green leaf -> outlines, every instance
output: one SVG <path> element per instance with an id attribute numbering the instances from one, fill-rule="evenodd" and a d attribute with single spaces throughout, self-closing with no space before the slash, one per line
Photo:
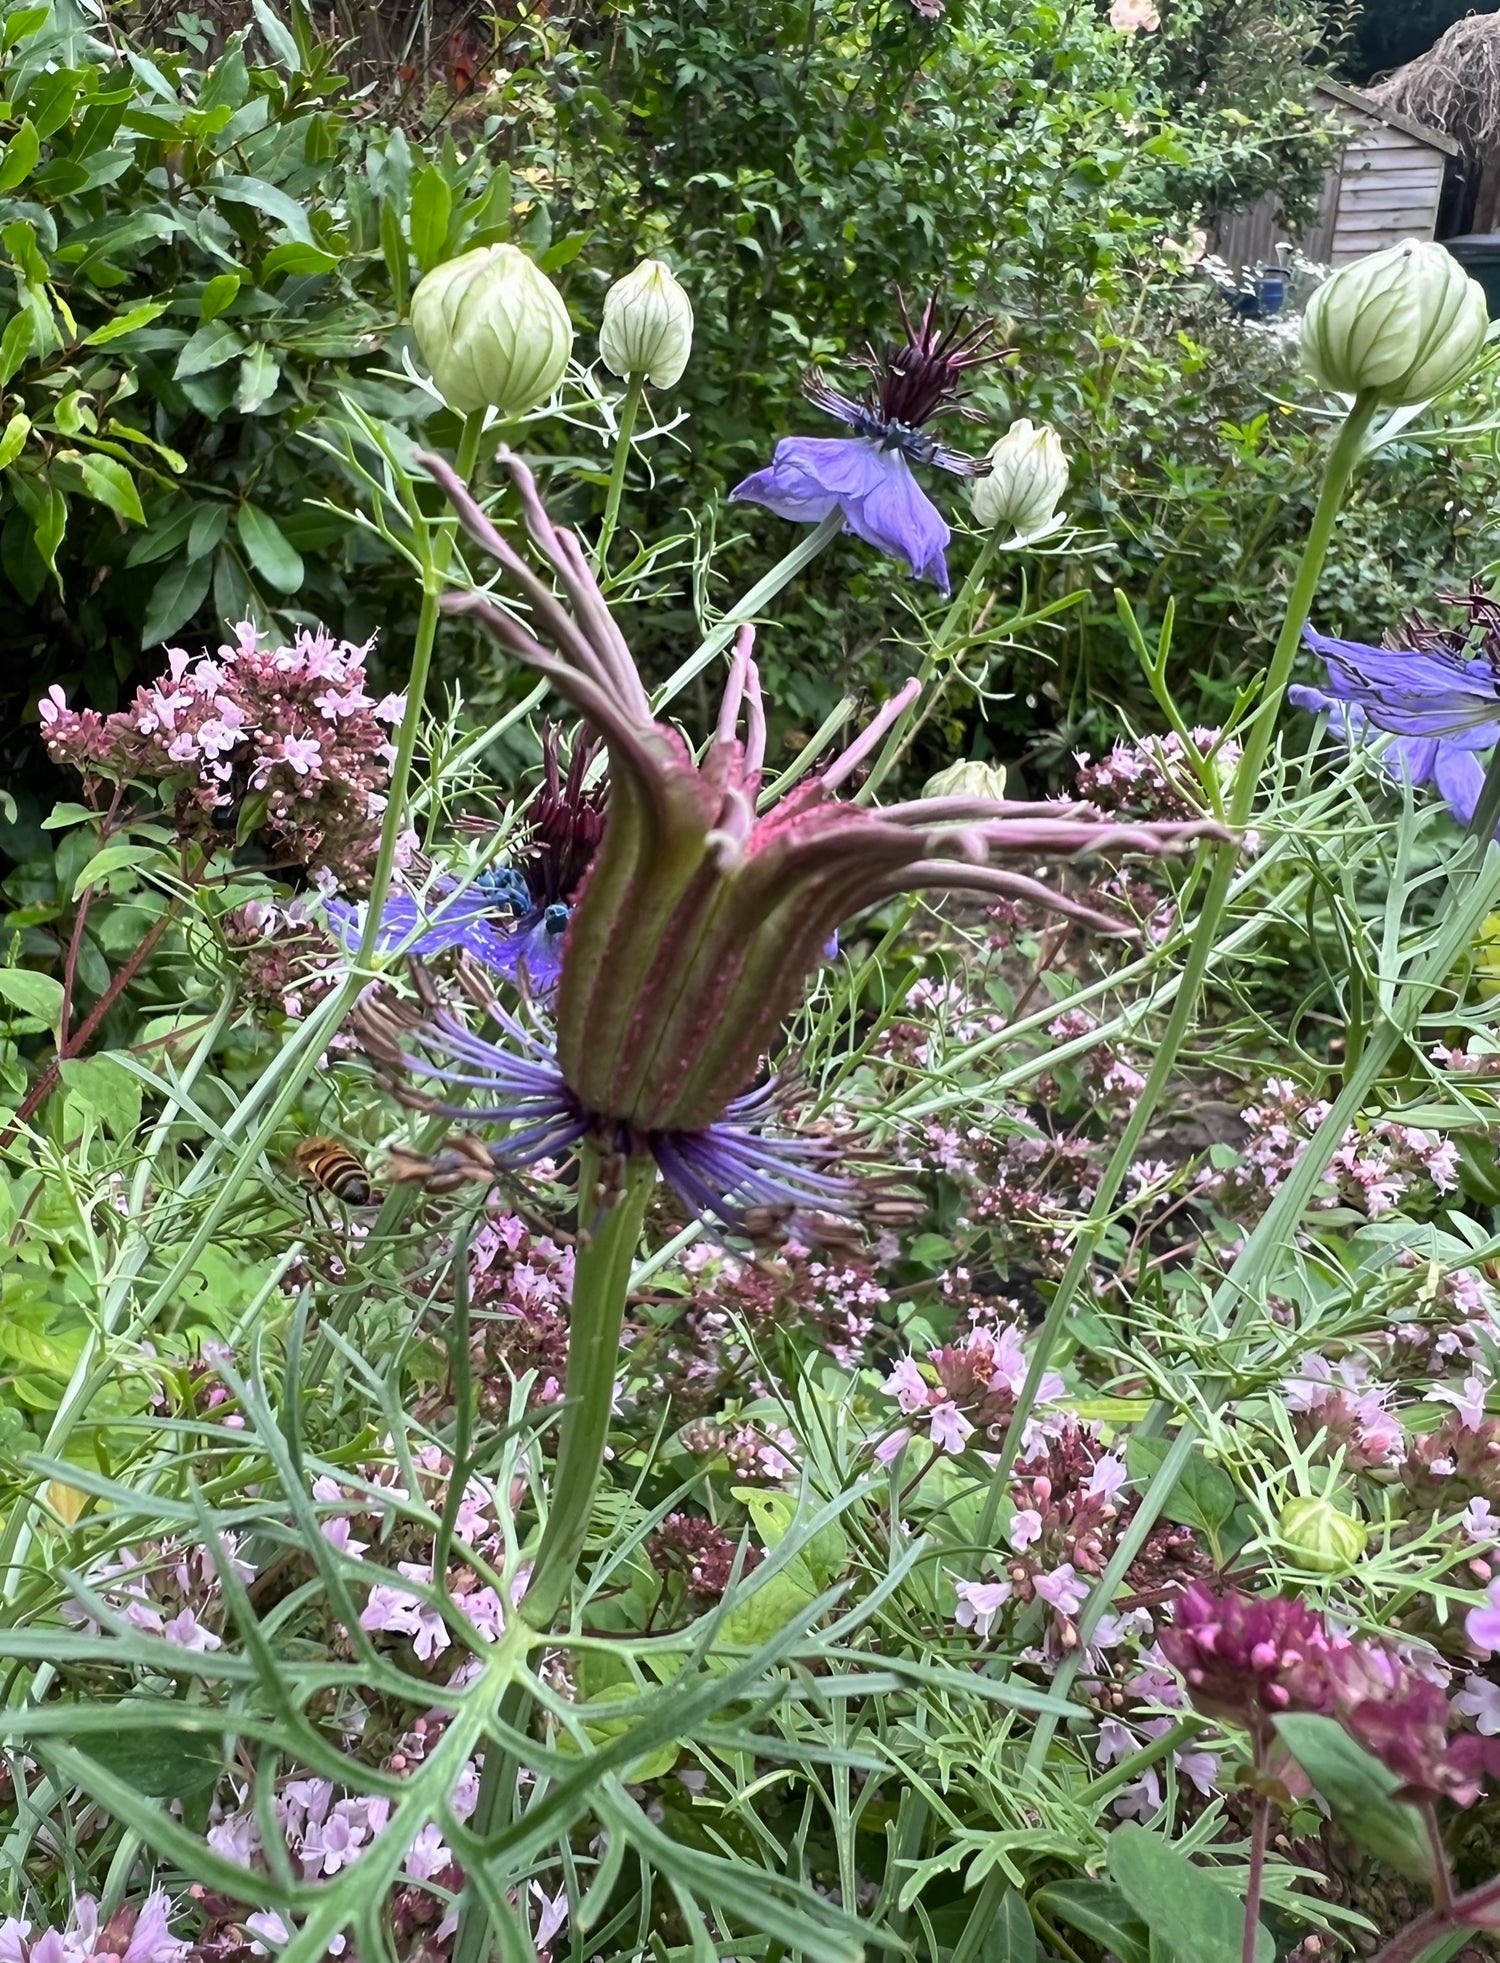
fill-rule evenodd
<path id="1" fill-rule="evenodd" d="M 213 322 L 202 325 L 184 345 L 174 370 L 174 377 L 179 380 L 196 376 L 215 369 L 244 352 L 245 343 L 239 332 L 227 322 Z"/>
<path id="2" fill-rule="evenodd" d="M 79 873 L 73 884 L 72 898 L 76 903 L 91 886 L 101 885 L 114 873 L 128 867 L 137 867 L 161 862 L 160 848 L 154 845 L 121 842 L 105 846 L 93 855 Z"/>
<path id="3" fill-rule="evenodd" d="M 4 24 L 3 40 L 0 44 L 5 51 L 46 23 L 51 13 L 51 5 L 35 5 L 18 9 L 7 17 Z"/>
<path id="4" fill-rule="evenodd" d="M 56 576 L 56 554 L 66 532 L 68 513 L 67 500 L 57 488 L 49 488 L 45 493 L 39 512 L 34 518 L 33 541 L 37 551 L 46 566 Z"/>
<path id="5" fill-rule="evenodd" d="M 56 1378 L 68 1378 L 76 1365 L 85 1339 L 82 1331 L 59 1337 L 14 1318 L 8 1302 L 0 1310 L 0 1352 L 30 1370 L 35 1370 Z"/>
<path id="6" fill-rule="evenodd" d="M 193 514 L 187 537 L 187 554 L 190 560 L 197 560 L 214 551 L 222 540 L 228 528 L 229 510 L 226 505 L 206 504 L 198 506 Z"/>
<path id="7" fill-rule="evenodd" d="M 1201 1453 L 1195 1453 L 1187 1462 L 1163 1510 L 1166 1518 L 1214 1537 L 1229 1522 L 1240 1497 L 1229 1475 Z M 1171 1440 L 1136 1434 L 1127 1443 L 1127 1464 L 1132 1478 L 1146 1485 L 1171 1451 Z"/>
<path id="8" fill-rule="evenodd" d="M 31 312 L 24 310 L 9 321 L 0 340 L 0 387 L 8 383 L 31 351 L 34 335 L 34 321 Z"/>
<path id="9" fill-rule="evenodd" d="M 553 243 L 539 257 L 537 262 L 540 269 L 550 274 L 564 267 L 577 257 L 592 235 L 588 232 L 568 233 Z"/>
<path id="10" fill-rule="evenodd" d="M 1136 1913 L 1183 1963 L 1241 1963 L 1245 1926 L 1245 1905 L 1228 1885 L 1201 1868 L 1161 1836 L 1131 1822 L 1114 1829 L 1108 1839 L 1109 1872 Z M 1261 1927 L 1256 1937 L 1256 1963 L 1274 1963 L 1275 1945 L 1269 1931 Z"/>
<path id="11" fill-rule="evenodd" d="M 60 1066 L 62 1081 L 69 1098 L 97 1118 L 116 1139 L 131 1139 L 139 1128 L 142 1103 L 141 1080 L 108 1053 L 82 1059 L 65 1059 Z"/>
<path id="12" fill-rule="evenodd" d="M 85 493 L 129 522 L 144 525 L 145 516 L 134 481 L 128 468 L 116 459 L 96 454 L 86 454 L 81 463 Z"/>
<path id="13" fill-rule="evenodd" d="M 264 0 L 252 0 L 252 9 L 274 59 L 294 74 L 301 72 L 302 66 L 295 38 Z"/>
<path id="14" fill-rule="evenodd" d="M 158 1711 L 165 1719 L 172 1709 L 169 1699 L 126 1698 L 113 1707 L 118 1719 L 117 1731 L 86 1729 L 75 1742 L 82 1756 L 128 1782 L 134 1790 L 153 1799 L 178 1800 L 212 1789 L 222 1769 L 222 1754 L 212 1736 L 172 1728 L 168 1722 L 146 1723 L 141 1720 Z"/>
<path id="15" fill-rule="evenodd" d="M 274 395 L 280 379 L 281 369 L 270 348 L 262 342 L 253 346 L 241 362 L 236 405 L 242 415 L 256 414 Z"/>
<path id="16" fill-rule="evenodd" d="M 446 243 L 452 203 L 451 189 L 440 168 L 429 164 L 419 172 L 412 186 L 410 222 L 412 248 L 420 268 L 424 274 L 441 261 Z"/>
<path id="17" fill-rule="evenodd" d="M 11 466 L 22 453 L 31 429 L 30 419 L 19 409 L 10 419 L 0 437 L 0 469 Z"/>
<path id="18" fill-rule="evenodd" d="M 1034 1927 L 1023 1897 L 1015 1888 L 1008 1888 L 1001 1899 L 992 1925 L 985 1931 L 980 1956 L 980 1963 L 1037 1963 L 1038 1952 Z"/>
<path id="19" fill-rule="evenodd" d="M 0 161 L 0 193 L 9 192 L 24 182 L 35 168 L 40 153 L 40 137 L 30 118 L 23 118 L 16 133 L 5 147 L 3 157 Z"/>
<path id="20" fill-rule="evenodd" d="M 245 502 L 238 515 L 239 537 L 252 567 L 272 586 L 282 593 L 296 593 L 305 577 L 303 560 L 290 544 L 273 518 L 253 504 Z"/>
<path id="21" fill-rule="evenodd" d="M 1357 1743 L 1334 1718 L 1297 1713 L 1275 1719 L 1278 1734 L 1329 1806 L 1340 1826 L 1364 1849 L 1411 1878 L 1431 1886 L 1434 1872 L 1432 1850 L 1417 1808 L 1392 1796 L 1402 1782 L 1379 1761 Z"/>
<path id="22" fill-rule="evenodd" d="M 62 983 L 52 976 L 29 970 L 0 966 L 0 996 L 24 1014 L 34 1016 L 49 1026 L 55 1027 L 60 1016 L 64 993 Z"/>
<path id="23" fill-rule="evenodd" d="M 153 589 L 141 633 L 142 649 L 156 647 L 177 632 L 198 610 L 207 594 L 211 577 L 211 561 L 206 558 L 198 561 L 184 560 L 169 567 Z"/>
<path id="24" fill-rule="evenodd" d="M 239 273 L 232 271 L 227 271 L 216 275 L 205 284 L 200 300 L 200 320 L 207 325 L 225 312 L 238 296 L 242 282 Z"/>
<path id="25" fill-rule="evenodd" d="M 152 322 L 169 309 L 170 301 L 152 301 L 141 303 L 116 316 L 87 336 L 83 343 L 84 347 L 105 345 Z"/>
<path id="26" fill-rule="evenodd" d="M 295 238 L 309 244 L 315 243 L 306 211 L 301 203 L 280 188 L 256 177 L 229 175 L 208 181 L 203 188 L 206 194 L 218 200 L 251 206 L 287 228 Z"/>
<path id="27" fill-rule="evenodd" d="M 397 317 L 404 318 L 407 312 L 409 296 L 409 253 L 400 215 L 394 203 L 388 199 L 382 202 L 380 224 L 382 251 L 388 275 L 391 281 L 393 306 Z"/>
<path id="28" fill-rule="evenodd" d="M 1125 1963 L 1150 1963 L 1149 1935 L 1146 1925 L 1132 1914 L 1130 1906 L 1120 1889 L 1107 1882 L 1080 1880 L 1054 1883 L 1038 1892 L 1033 1898 L 1036 1908 L 1049 1919 L 1065 1923 Z"/>
<path id="29" fill-rule="evenodd" d="M 263 285 L 281 275 L 321 275 L 334 271 L 340 262 L 337 256 L 315 245 L 294 240 L 277 244 L 263 259 L 260 269 L 260 280 Z"/>

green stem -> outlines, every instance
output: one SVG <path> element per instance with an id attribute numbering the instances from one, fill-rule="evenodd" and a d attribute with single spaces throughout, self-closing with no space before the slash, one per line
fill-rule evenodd
<path id="1" fill-rule="evenodd" d="M 609 549 L 616 526 L 631 449 L 632 436 L 643 394 L 645 376 L 633 374 L 629 377 L 619 416 L 618 429 L 605 510 L 595 551 L 595 572 L 601 584 L 606 580 Z"/>
<path id="2" fill-rule="evenodd" d="M 1214 848 L 1213 868 L 1173 1006 L 1142 1093 L 1110 1159 L 1033 1348 L 1027 1374 L 993 1472 L 978 1535 L 981 1547 L 991 1542 L 1014 1460 L 1035 1403 L 1038 1387 L 1062 1333 L 1074 1299 L 1107 1230 L 1116 1198 L 1175 1068 L 1178 1052 L 1197 1015 L 1199 994 L 1215 946 L 1233 882 L 1238 845 L 1232 838 Z M 1284 695 L 1301 643 L 1338 512 L 1377 404 L 1363 395 L 1355 401 L 1331 449 L 1320 494 L 1258 707 L 1251 718 L 1228 812 L 1231 828 L 1241 830 L 1249 817 Z"/>
<path id="3" fill-rule="evenodd" d="M 1500 824 L 1500 746 L 1496 747 L 1488 764 L 1480 794 L 1466 832 L 1466 837 L 1478 842 L 1481 855 Z"/>
<path id="4" fill-rule="evenodd" d="M 425 556 L 422 599 L 407 686 L 405 709 L 398 736 L 381 836 L 367 902 L 365 926 L 355 966 L 369 969 L 377 952 L 382 910 L 391 880 L 404 821 L 413 760 L 422 717 L 446 571 L 451 558 L 457 527 L 455 514 L 439 520 Z M 473 473 L 483 428 L 483 411 L 465 417 L 455 461 L 456 473 L 466 485 Z"/>
<path id="5" fill-rule="evenodd" d="M 829 514 L 788 553 L 729 610 L 682 665 L 662 685 L 653 698 L 653 707 L 659 712 L 728 646 L 741 626 L 755 619 L 772 599 L 844 529 L 843 514 L 837 510 Z"/>
<path id="6" fill-rule="evenodd" d="M 931 681 L 941 656 L 971 611 L 974 600 L 998 546 L 999 532 L 992 529 L 986 536 L 959 593 L 939 625 L 921 664 L 918 679 L 924 691 Z M 857 803 L 870 803 L 886 777 L 899 761 L 915 732 L 913 726 L 921 697 L 916 697 L 908 706 L 889 733 L 875 764 L 853 800 Z"/>
<path id="7" fill-rule="evenodd" d="M 645 1209 L 656 1179 L 656 1165 L 648 1156 L 628 1160 L 621 1187 L 601 1219 L 584 1235 L 583 1227 L 592 1198 L 598 1163 L 595 1151 L 584 1150 L 579 1169 L 580 1238 L 574 1270 L 564 1402 L 549 1511 L 521 1609 L 527 1621 L 537 1628 L 549 1628 L 568 1595 L 584 1546 L 603 1463 L 614 1393 L 625 1305 Z"/>

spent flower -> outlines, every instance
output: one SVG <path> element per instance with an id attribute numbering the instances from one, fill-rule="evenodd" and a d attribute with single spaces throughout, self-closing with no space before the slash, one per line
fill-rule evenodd
<path id="1" fill-rule="evenodd" d="M 441 458 L 422 458 L 456 505 L 462 522 L 528 603 L 530 625 L 481 594 L 451 595 L 444 605 L 472 615 L 505 647 L 537 670 L 594 726 L 609 751 L 610 793 L 604 832 L 567 929 L 557 996 L 555 1053 L 547 1033 L 509 1018 L 501 1044 L 474 1035 L 438 1007 L 412 1035 L 423 1056 L 404 1050 L 400 1028 L 366 1026 L 391 1076 L 415 1066 L 476 1095 L 470 1116 L 517 1127 L 496 1152 L 523 1164 L 592 1137 L 614 1153 L 651 1155 L 692 1209 L 746 1225 L 748 1216 L 849 1211 L 868 1192 L 822 1167 L 842 1154 L 838 1139 L 773 1137 L 777 1090 L 748 1090 L 839 925 L 856 913 L 900 892 L 931 890 L 1025 898 L 1109 931 L 1118 924 L 1005 864 L 1010 859 L 1100 851 L 1163 852 L 1213 827 L 1107 824 L 1086 806 L 949 797 L 864 808 L 836 795 L 919 691 L 909 682 L 843 753 L 761 814 L 765 719 L 748 627 L 739 635 L 717 728 L 700 765 L 677 730 L 656 721 L 633 660 L 573 535 L 552 525 L 525 466 L 505 452 L 531 541 L 572 602 L 571 611 L 485 515 Z"/>

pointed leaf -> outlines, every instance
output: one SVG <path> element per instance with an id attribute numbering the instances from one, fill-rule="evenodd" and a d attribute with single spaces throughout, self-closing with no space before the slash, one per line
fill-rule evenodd
<path id="1" fill-rule="evenodd" d="M 189 561 L 185 558 L 167 569 L 153 589 L 142 630 L 141 645 L 143 649 L 157 646 L 174 634 L 197 612 L 207 594 L 211 577 L 211 559 Z"/>
<path id="2" fill-rule="evenodd" d="M 301 557 L 290 544 L 273 518 L 256 506 L 247 502 L 238 513 L 238 532 L 247 556 L 256 572 L 280 592 L 290 594 L 300 589 L 304 576 L 304 565 Z"/>
<path id="3" fill-rule="evenodd" d="M 1275 1720 L 1277 1732 L 1332 1811 L 1339 1824 L 1359 1846 L 1404 1874 L 1431 1886 L 1434 1855 L 1416 1807 L 1392 1797 L 1401 1782 L 1381 1762 L 1357 1743 L 1334 1718 L 1298 1713 Z"/>
<path id="4" fill-rule="evenodd" d="M 1108 1838 L 1109 1872 L 1138 1916 L 1183 1963 L 1241 1963 L 1245 1930 L 1245 1904 L 1227 1883 L 1205 1870 L 1161 1836 L 1133 1823 L 1118 1827 Z M 1256 1963 L 1273 1963 L 1276 1948 L 1269 1931 L 1262 1927 L 1256 1938 Z"/>
<path id="5" fill-rule="evenodd" d="M 85 491 L 88 495 L 131 523 L 144 524 L 145 518 L 137 489 L 130 472 L 124 464 L 108 456 L 89 454 L 83 458 L 81 467 Z"/>

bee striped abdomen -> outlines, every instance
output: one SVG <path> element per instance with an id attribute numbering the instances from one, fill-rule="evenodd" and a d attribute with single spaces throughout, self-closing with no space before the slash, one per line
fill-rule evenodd
<path id="1" fill-rule="evenodd" d="M 295 1150 L 292 1160 L 296 1173 L 305 1183 L 327 1193 L 342 1204 L 352 1207 L 369 1205 L 374 1194 L 367 1170 L 350 1148 L 335 1138 L 315 1137 L 303 1141 Z"/>

